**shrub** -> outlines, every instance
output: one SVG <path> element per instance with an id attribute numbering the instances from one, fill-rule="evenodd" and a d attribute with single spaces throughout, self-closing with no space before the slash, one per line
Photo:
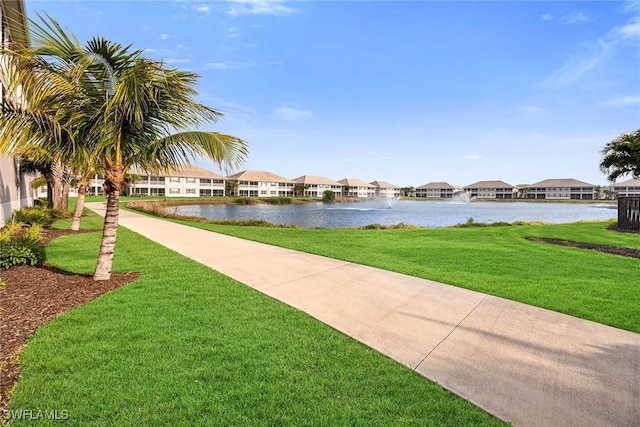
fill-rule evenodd
<path id="1" fill-rule="evenodd" d="M 46 208 L 36 207 L 30 207 L 24 208 L 14 212 L 13 217 L 13 221 L 20 222 L 25 224 L 34 225 L 36 224 L 41 225 L 45 225 L 50 218 L 50 214 Z"/>
<path id="2" fill-rule="evenodd" d="M 2 243 L 0 246 L 0 270 L 5 270 L 11 267 L 19 265 L 39 266 L 43 264 L 46 258 L 44 247 L 39 246 L 38 242 L 26 236 L 15 239 L 8 243 Z"/>
<path id="3" fill-rule="evenodd" d="M 257 204 L 257 200 L 252 198 L 244 197 L 239 197 L 234 200 L 235 203 L 241 205 L 250 205 Z"/>
<path id="4" fill-rule="evenodd" d="M 325 202 L 334 202 L 336 198 L 335 193 L 331 190 L 325 190 L 323 193 L 322 197 L 322 201 Z"/>

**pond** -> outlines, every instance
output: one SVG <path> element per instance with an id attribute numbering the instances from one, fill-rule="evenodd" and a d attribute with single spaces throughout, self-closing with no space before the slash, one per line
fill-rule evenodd
<path id="1" fill-rule="evenodd" d="M 491 202 L 415 201 L 401 200 L 394 203 L 382 201 L 370 201 L 326 204 L 321 202 L 285 205 L 258 204 L 254 205 L 184 205 L 170 210 L 182 215 L 197 216 L 215 220 L 233 219 L 238 220 L 263 220 L 276 224 L 294 224 L 304 228 L 356 228 L 372 224 L 393 225 L 401 223 L 430 228 L 450 226 L 467 222 L 471 217 L 475 222 L 491 223 L 495 222 L 538 221 L 549 223 L 567 223 L 585 220 L 608 220 L 617 218 L 617 208 L 616 204 L 592 203 L 579 203 Z"/>

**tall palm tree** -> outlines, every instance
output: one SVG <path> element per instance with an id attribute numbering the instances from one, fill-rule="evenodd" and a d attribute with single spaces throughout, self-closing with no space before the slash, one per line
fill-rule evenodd
<path id="1" fill-rule="evenodd" d="M 630 174 L 633 178 L 640 178 L 640 129 L 628 134 L 623 134 L 614 140 L 607 143 L 601 152 L 604 156 L 600 164 L 600 170 L 607 175 L 609 181 L 614 182 L 621 176 Z"/>
<path id="2" fill-rule="evenodd" d="M 215 132 L 190 130 L 219 120 L 223 116 L 220 112 L 196 102 L 195 85 L 199 76 L 193 73 L 165 67 L 163 63 L 146 58 L 141 51 L 96 36 L 82 47 L 73 35 L 68 35 L 54 19 L 41 17 L 42 24 L 32 23 L 31 33 L 35 48 L 20 53 L 16 68 L 24 79 L 25 93 L 39 101 L 29 105 L 34 111 L 29 115 L 31 130 L 27 132 L 9 122 L 0 129 L 15 132 L 20 146 L 43 145 L 74 164 L 81 163 L 87 154 L 105 174 L 103 187 L 107 194 L 107 206 L 100 249 L 93 280 L 106 280 L 110 278 L 116 239 L 119 213 L 119 196 L 125 182 L 126 174 L 132 166 L 149 171 L 162 171 L 207 155 L 225 169 L 235 168 L 243 162 L 247 154 L 247 144 L 239 138 Z M 41 136 L 46 129 L 47 139 Z M 46 120 L 40 120 L 45 111 Z"/>

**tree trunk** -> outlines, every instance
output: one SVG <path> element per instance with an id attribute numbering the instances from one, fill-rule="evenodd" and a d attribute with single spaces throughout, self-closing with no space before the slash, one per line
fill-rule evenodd
<path id="1" fill-rule="evenodd" d="M 119 189 L 110 186 L 107 195 L 107 205 L 104 222 L 103 232 L 99 255 L 93 277 L 95 281 L 110 280 L 116 240 L 119 212 Z"/>
<path id="2" fill-rule="evenodd" d="M 74 231 L 78 231 L 80 227 L 81 218 L 83 211 L 84 203 L 88 185 L 84 183 L 80 183 L 78 187 L 78 196 L 76 204 L 72 223 L 70 229 Z"/>
<path id="3" fill-rule="evenodd" d="M 52 197 L 51 204 L 53 209 L 62 210 L 62 177 L 64 173 L 63 167 L 59 160 L 52 161 L 51 169 L 52 189 Z"/>
<path id="4" fill-rule="evenodd" d="M 49 174 L 44 177 L 47 181 L 47 202 L 46 207 L 49 209 L 53 209 L 53 200 L 54 184 L 54 180 L 53 180 L 51 175 Z"/>
<path id="5" fill-rule="evenodd" d="M 61 205 L 61 209 L 67 212 L 69 209 L 69 200 L 70 186 L 72 181 L 74 177 L 71 169 L 68 165 L 64 165 L 63 169 L 62 178 L 62 188 Z"/>

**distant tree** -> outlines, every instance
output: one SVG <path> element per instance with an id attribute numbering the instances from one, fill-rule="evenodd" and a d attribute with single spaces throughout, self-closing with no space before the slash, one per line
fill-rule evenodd
<path id="1" fill-rule="evenodd" d="M 229 180 L 225 181 L 225 195 L 228 196 L 236 196 L 237 194 L 238 182 L 236 181 L 227 181 Z"/>
<path id="2" fill-rule="evenodd" d="M 304 196 L 304 192 L 311 187 L 310 186 L 309 184 L 298 183 L 296 184 L 295 184 L 293 188 L 294 194 L 295 196 L 300 197 Z"/>
<path id="3" fill-rule="evenodd" d="M 334 202 L 336 197 L 334 192 L 331 190 L 325 190 L 323 193 L 322 198 L 323 202 Z"/>
<path id="4" fill-rule="evenodd" d="M 601 152 L 604 156 L 599 166 L 601 171 L 606 175 L 610 182 L 614 182 L 621 176 L 630 175 L 634 178 L 640 178 L 640 129 L 628 134 L 623 134 L 614 140 L 606 144 Z"/>

